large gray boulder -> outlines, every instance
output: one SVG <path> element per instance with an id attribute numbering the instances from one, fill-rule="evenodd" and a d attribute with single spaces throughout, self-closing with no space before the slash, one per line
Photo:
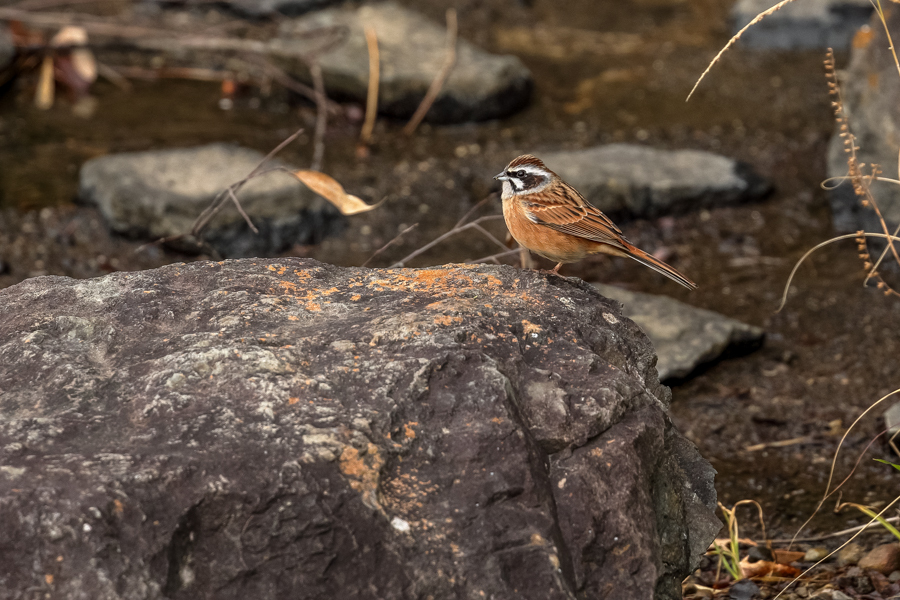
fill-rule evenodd
<path id="1" fill-rule="evenodd" d="M 819 49 L 834 48 L 840 50 L 849 49 L 853 38 L 859 28 L 867 23 L 873 11 L 872 3 L 868 0 L 798 0 L 788 4 L 747 30 L 741 37 L 741 43 L 751 47 L 766 49 Z M 740 0 L 734 4 L 731 14 L 735 33 L 752 21 L 756 16 L 776 4 L 773 0 Z"/>
<path id="2" fill-rule="evenodd" d="M 852 51 L 850 63 L 840 81 L 844 109 L 848 117 L 851 130 L 856 137 L 859 148 L 857 155 L 860 163 L 880 165 L 885 177 L 896 179 L 900 141 L 900 107 L 896 102 L 900 89 L 900 79 L 882 24 L 872 21 L 872 34 L 868 41 Z M 842 233 L 865 229 L 869 231 L 883 232 L 873 209 L 863 207 L 848 181 L 833 190 L 830 196 L 834 227 Z M 878 205 L 890 227 L 900 223 L 900 188 L 893 184 L 873 181 L 871 188 Z M 847 157 L 840 131 L 836 130 L 830 143 L 828 157 L 828 172 L 830 177 L 844 177 L 848 173 Z M 886 11 L 888 26 L 892 32 L 900 31 L 900 10 Z M 863 171 L 870 172 L 867 166 Z"/>
<path id="3" fill-rule="evenodd" d="M 380 61 L 379 112 L 390 116 L 406 118 L 414 113 L 432 82 L 441 69 L 446 55 L 446 28 L 392 1 L 347 8 L 339 7 L 316 12 L 284 23 L 282 28 L 283 48 L 289 49 L 293 38 L 296 53 L 302 55 L 321 42 L 320 38 L 298 35 L 309 31 L 328 28 L 344 28 L 346 39 L 319 57 L 327 90 L 330 95 L 350 97 L 362 102 L 366 100 L 369 78 L 369 56 L 363 26 L 371 26 L 377 34 Z M 532 85 L 530 72 L 517 57 L 510 55 L 492 55 L 459 37 L 456 48 L 456 62 L 427 116 L 427 120 L 446 123 L 499 118 L 521 109 L 527 103 Z M 308 77 L 304 61 L 286 61 L 288 68 L 302 77 Z"/>
<path id="4" fill-rule="evenodd" d="M 592 203 L 603 211 L 611 215 L 652 216 L 674 212 L 682 212 L 759 198 L 769 191 L 769 186 L 746 165 L 727 157 L 700 150 L 663 150 L 640 145 L 619 143 L 579 150 L 544 153 L 540 156 L 546 165 L 575 187 Z"/>
<path id="5" fill-rule="evenodd" d="M 82 200 L 97 206 L 112 230 L 125 235 L 153 240 L 189 233 L 197 217 L 210 205 L 216 195 L 251 173 L 264 157 L 258 151 L 227 144 L 211 144 L 202 147 L 113 154 L 92 159 L 85 163 L 80 172 L 79 195 Z M 210 223 L 202 236 L 214 249 L 227 258 L 272 255 L 292 245 L 313 243 L 340 229 L 343 222 L 338 212 L 326 201 L 310 191 L 288 173 L 276 172 L 252 179 L 238 193 L 240 203 L 260 232 L 253 233 L 230 200 Z M 273 161 L 266 168 L 284 166 L 279 161 Z"/>
<path id="6" fill-rule="evenodd" d="M 32 279 L 0 291 L 0 568 L 0 587 L 9 598 L 110 599 L 557 598 L 680 599 L 680 585 L 721 525 L 714 516 L 713 470 L 666 417 L 671 392 L 657 381 L 653 349 L 638 327 L 589 285 L 507 267 L 459 266 L 418 270 L 340 269 L 307 259 L 200 262 L 82 281 L 53 276 Z"/>

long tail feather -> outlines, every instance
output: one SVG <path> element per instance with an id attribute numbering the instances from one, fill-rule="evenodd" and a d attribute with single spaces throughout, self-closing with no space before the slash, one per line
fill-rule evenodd
<path id="1" fill-rule="evenodd" d="M 674 268 L 650 255 L 642 250 L 630 244 L 626 243 L 624 246 L 626 253 L 629 257 L 691 290 L 696 289 L 697 285 Z"/>

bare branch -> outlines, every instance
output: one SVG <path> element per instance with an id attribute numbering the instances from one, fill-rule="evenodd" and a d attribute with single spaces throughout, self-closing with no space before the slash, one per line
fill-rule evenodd
<path id="1" fill-rule="evenodd" d="M 366 267 L 373 259 L 384 251 L 400 239 L 404 235 L 419 225 L 416 223 L 411 226 L 407 227 L 387 243 L 371 255 L 367 261 L 360 266 Z"/>

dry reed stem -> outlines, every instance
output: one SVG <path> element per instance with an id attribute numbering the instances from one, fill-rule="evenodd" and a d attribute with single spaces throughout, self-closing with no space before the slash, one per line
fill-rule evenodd
<path id="1" fill-rule="evenodd" d="M 846 483 L 855 470 L 860 460 L 862 455 L 857 459 L 857 463 L 845 479 L 831 491 L 831 485 L 834 479 L 834 473 L 837 459 L 843 444 L 850 432 L 873 408 L 892 396 L 900 392 L 899 388 L 887 394 L 871 405 L 857 417 L 851 425 L 845 432 L 840 441 L 832 461 L 831 465 L 825 493 L 810 517 L 803 523 L 792 538 L 792 543 L 803 529 L 809 524 L 824 504 L 827 499 L 836 492 Z"/>
<path id="2" fill-rule="evenodd" d="M 327 116 L 326 97 L 324 85 L 324 81 L 321 67 L 318 61 L 312 61 L 309 67 L 315 90 L 317 112 L 316 113 L 316 128 L 314 134 L 314 148 L 313 157 L 310 169 L 316 171 L 321 171 L 325 151 L 324 138 L 327 126 Z"/>
<path id="3" fill-rule="evenodd" d="M 864 175 L 862 171 L 863 164 L 858 161 L 856 139 L 849 126 L 849 120 L 845 112 L 841 90 L 836 74 L 833 50 L 829 48 L 825 62 L 826 76 L 836 120 L 839 125 L 840 136 L 844 141 L 844 150 L 847 154 L 848 176 L 852 183 L 854 191 L 862 206 L 873 210 L 886 237 L 887 245 L 878 260 L 873 263 L 866 244 L 864 236 L 857 235 L 859 256 L 864 262 L 864 267 L 869 271 L 863 285 L 867 284 L 870 279 L 877 278 L 877 288 L 884 290 L 887 295 L 900 295 L 882 278 L 877 269 L 889 250 L 900 265 L 900 256 L 894 244 L 893 236 L 900 232 L 900 225 L 892 234 L 889 229 L 871 189 L 871 181 L 879 180 L 890 181 L 881 177 L 876 165 L 870 165 L 871 175 Z"/>
<path id="4" fill-rule="evenodd" d="M 411 135 L 418 126 L 429 110 L 439 94 L 456 61 L 457 21 L 457 15 L 455 9 L 449 8 L 446 12 L 447 29 L 446 48 L 445 58 L 442 67 L 431 84 L 425 96 L 412 117 L 403 130 L 404 134 Z"/>
<path id="5" fill-rule="evenodd" d="M 369 77 L 367 93 L 366 110 L 364 123 L 360 135 L 360 144 L 367 146 L 370 142 L 377 114 L 380 72 L 380 62 L 377 35 L 373 27 L 367 25 L 364 30 L 368 49 L 369 67 Z"/>
<path id="6" fill-rule="evenodd" d="M 754 19 L 735 34 L 713 59 L 701 75 L 686 98 L 686 102 L 690 100 L 700 83 L 729 48 L 735 44 L 744 32 L 767 16 L 768 16 L 779 10 L 794 0 L 782 0 L 776 5 L 757 15 Z"/>

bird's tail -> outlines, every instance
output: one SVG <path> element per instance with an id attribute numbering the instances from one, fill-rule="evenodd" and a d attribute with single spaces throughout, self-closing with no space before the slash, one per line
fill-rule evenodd
<path id="1" fill-rule="evenodd" d="M 682 285 L 691 290 L 696 289 L 697 285 L 674 268 L 629 243 L 625 242 L 623 245 L 627 256 Z"/>

